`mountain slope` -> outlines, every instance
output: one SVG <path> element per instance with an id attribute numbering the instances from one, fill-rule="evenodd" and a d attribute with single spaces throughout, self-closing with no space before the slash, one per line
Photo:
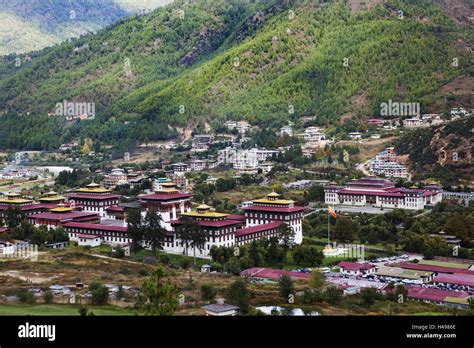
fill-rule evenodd
<path id="1" fill-rule="evenodd" d="M 89 32 L 94 32 L 124 17 L 144 9 L 152 9 L 169 3 L 173 0 L 76 0 L 67 2 L 62 0 L 0 0 L 0 27 L 5 29 L 0 31 L 0 55 L 12 53 L 22 53 L 36 50 L 59 43 L 67 39 L 85 34 Z"/>
<path id="2" fill-rule="evenodd" d="M 424 179 L 434 178 L 441 181 L 445 186 L 462 184 L 471 186 L 474 181 L 474 117 L 470 117 L 446 124 L 428 129 L 419 129 L 405 134 L 398 142 L 396 146 L 397 153 L 404 155 L 409 155 L 409 162 L 412 169 L 419 173 L 419 178 Z"/>
<path id="3" fill-rule="evenodd" d="M 180 1 L 147 15 L 127 19 L 99 32 L 32 55 L 32 60 L 16 68 L 13 57 L 6 57 L 0 67 L 0 148 L 52 148 L 76 136 L 86 137 L 120 146 L 131 146 L 134 142 L 165 139 L 176 134 L 166 125 L 191 127 L 204 120 L 217 124 L 228 118 L 245 118 L 255 123 L 276 126 L 305 115 L 316 115 L 319 124 L 334 123 L 343 115 L 378 115 L 380 103 L 389 99 L 421 103 L 422 111 L 428 111 L 433 102 L 443 100 L 442 88 L 452 81 L 472 74 L 472 63 L 468 57 L 469 38 L 473 31 L 457 27 L 437 6 L 428 1 L 391 1 L 373 6 L 367 11 L 354 11 L 342 0 L 319 4 L 313 1 L 198 0 L 194 2 Z M 96 120 L 67 124 L 62 118 L 46 116 L 63 100 L 92 102 L 96 104 Z M 457 66 L 450 64 L 454 56 L 460 61 Z M 403 10 L 404 18 L 399 18 L 397 10 Z M 469 100 L 455 94 L 454 99 Z"/>

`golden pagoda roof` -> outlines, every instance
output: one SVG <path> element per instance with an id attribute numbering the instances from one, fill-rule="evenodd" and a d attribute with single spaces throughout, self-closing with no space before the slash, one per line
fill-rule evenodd
<path id="1" fill-rule="evenodd" d="M 176 187 L 176 183 L 172 182 L 165 182 L 160 185 L 163 187 L 168 187 L 168 188 L 172 187 Z"/>
<path id="2" fill-rule="evenodd" d="M 111 190 L 98 186 L 100 185 L 94 184 L 89 184 L 84 188 L 80 188 L 76 190 L 76 192 L 83 193 L 106 193 L 111 192 Z M 91 186 L 92 185 L 94 186 Z"/>
<path id="3" fill-rule="evenodd" d="M 12 198 L 8 197 L 10 198 L 0 198 L 0 203 L 14 204 L 18 204 L 31 203 L 32 201 L 32 200 L 20 198 Z"/>
<path id="4" fill-rule="evenodd" d="M 88 188 L 95 188 L 100 187 L 100 185 L 96 183 L 93 182 L 85 186 Z"/>
<path id="5" fill-rule="evenodd" d="M 266 197 L 280 197 L 281 195 L 277 193 L 274 191 L 273 191 Z"/>
<path id="6" fill-rule="evenodd" d="M 55 208 L 50 209 L 51 212 L 62 213 L 68 212 L 72 212 L 73 209 L 71 207 L 67 207 L 63 205 L 60 204 Z"/>
<path id="7" fill-rule="evenodd" d="M 181 214 L 182 216 L 191 217 L 196 217 L 215 218 L 223 218 L 229 215 L 230 214 L 221 213 L 213 211 L 210 211 L 211 207 L 203 203 L 197 207 L 195 211 L 186 212 Z"/>
<path id="8" fill-rule="evenodd" d="M 192 212 L 182 213 L 181 216 L 192 217 L 198 217 L 217 218 L 222 218 L 228 216 L 229 214 L 222 213 L 210 211 L 201 212 L 201 213 L 197 211 L 190 211 Z"/>

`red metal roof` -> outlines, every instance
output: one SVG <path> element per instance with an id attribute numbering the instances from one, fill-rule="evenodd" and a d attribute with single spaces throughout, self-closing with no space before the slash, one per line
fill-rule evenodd
<path id="1" fill-rule="evenodd" d="M 84 212 L 80 211 L 78 212 L 56 213 L 42 213 L 34 215 L 29 216 L 30 219 L 36 219 L 34 220 L 43 219 L 57 221 L 72 220 L 88 218 L 99 218 L 98 214 L 93 212 Z"/>
<path id="2" fill-rule="evenodd" d="M 433 282 L 445 283 L 450 284 L 454 284 L 468 286 L 474 287 L 474 276 L 465 274 L 461 274 L 457 273 L 459 274 L 441 274 L 434 277 Z"/>
<path id="3" fill-rule="evenodd" d="M 376 266 L 373 265 L 368 263 L 362 263 L 350 262 L 342 261 L 338 263 L 338 266 L 344 269 L 352 271 L 361 270 L 368 270 Z"/>
<path id="4" fill-rule="evenodd" d="M 444 301 L 445 297 L 465 298 L 469 298 L 469 293 L 462 291 L 453 291 L 436 289 L 411 286 L 407 286 L 408 294 L 408 298 L 413 298 L 425 300 L 438 301 Z"/>
<path id="5" fill-rule="evenodd" d="M 402 194 L 398 192 L 375 191 L 365 190 L 359 190 L 343 189 L 338 192 L 340 194 L 365 195 L 379 196 L 398 197 L 403 197 L 403 194 Z"/>
<path id="6" fill-rule="evenodd" d="M 121 212 L 125 211 L 125 207 L 121 206 L 113 206 L 106 208 L 106 211 L 117 211 Z"/>
<path id="7" fill-rule="evenodd" d="M 68 222 L 64 224 L 64 227 L 69 228 L 80 228 L 90 230 L 119 232 L 126 233 L 128 229 L 129 228 L 122 226 L 109 225 L 99 224 L 83 223 L 77 222 Z"/>
<path id="8" fill-rule="evenodd" d="M 78 234 L 78 238 L 90 239 L 94 239 L 98 237 L 99 236 L 94 235 L 84 234 Z"/>
<path id="9" fill-rule="evenodd" d="M 263 206 L 253 205 L 248 207 L 244 208 L 244 210 L 255 211 L 265 211 L 272 212 L 291 213 L 304 211 L 305 208 L 296 206 L 292 208 L 275 207 L 269 206 Z"/>
<path id="10" fill-rule="evenodd" d="M 429 271 L 439 273 L 458 274 L 462 274 L 473 275 L 474 277 L 474 271 L 463 269 L 451 267 L 440 266 L 420 264 L 408 262 L 400 262 L 397 266 L 401 268 L 408 269 L 416 270 Z"/>
<path id="11" fill-rule="evenodd" d="M 235 234 L 235 237 L 239 237 L 241 236 L 255 233 L 265 231 L 272 229 L 278 228 L 284 223 L 282 222 L 274 221 L 274 222 L 248 227 L 237 230 Z"/>
<path id="12" fill-rule="evenodd" d="M 255 268 L 246 269 L 239 274 L 242 276 L 254 278 L 261 278 L 275 280 L 280 280 L 281 276 L 286 274 L 295 280 L 306 280 L 306 281 L 310 279 L 310 273 L 302 273 L 276 269 L 267 268 L 263 268 L 253 267 Z"/>
<path id="13" fill-rule="evenodd" d="M 242 215 L 241 215 L 232 214 L 227 216 L 227 219 L 231 220 L 244 221 L 246 220 L 246 217 Z"/>
<path id="14" fill-rule="evenodd" d="M 188 198 L 192 197 L 192 194 L 188 193 L 156 193 L 152 194 L 140 196 L 138 198 L 146 201 L 164 201 Z"/>

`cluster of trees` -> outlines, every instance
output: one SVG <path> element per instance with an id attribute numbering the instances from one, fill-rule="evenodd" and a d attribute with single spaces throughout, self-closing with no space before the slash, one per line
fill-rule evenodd
<path id="1" fill-rule="evenodd" d="M 79 170 L 74 169 L 74 170 L 70 172 L 68 171 L 61 171 L 55 179 L 55 184 L 64 186 L 71 187 L 81 186 L 90 177 L 90 173 L 89 173 Z"/>
<path id="2" fill-rule="evenodd" d="M 162 250 L 166 231 L 161 225 L 162 221 L 161 215 L 149 209 L 144 217 L 142 215 L 140 209 L 131 209 L 128 213 L 128 218 L 127 222 L 128 226 L 128 231 L 131 237 L 132 241 L 131 247 L 132 251 L 137 251 L 145 247 L 150 247 L 153 251 Z"/>
<path id="3" fill-rule="evenodd" d="M 294 246 L 291 250 L 294 262 L 298 265 L 303 266 L 308 266 L 312 267 L 321 265 L 324 258 L 323 252 L 315 247 L 306 245 L 302 244 L 304 245 L 300 245 Z"/>
<path id="4" fill-rule="evenodd" d="M 37 227 L 23 220 L 20 225 L 14 228 L 9 232 L 9 236 L 14 239 L 25 240 L 29 241 L 34 244 L 41 245 L 68 241 L 69 237 L 62 227 L 50 229 L 43 225 L 44 226 Z"/>

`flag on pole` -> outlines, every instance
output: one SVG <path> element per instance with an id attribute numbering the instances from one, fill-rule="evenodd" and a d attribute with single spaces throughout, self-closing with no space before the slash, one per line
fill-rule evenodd
<path id="1" fill-rule="evenodd" d="M 328 206 L 328 213 L 334 218 L 338 217 L 337 216 L 336 212 L 332 206 Z"/>

